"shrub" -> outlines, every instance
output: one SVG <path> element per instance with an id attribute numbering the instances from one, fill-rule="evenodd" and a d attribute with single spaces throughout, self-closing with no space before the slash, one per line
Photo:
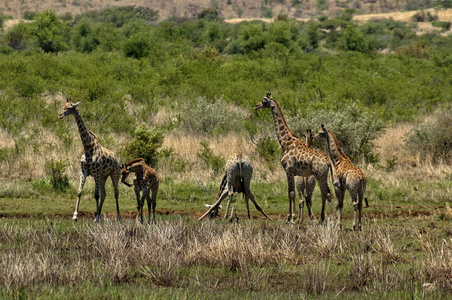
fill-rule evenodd
<path id="1" fill-rule="evenodd" d="M 53 190 L 60 191 L 65 191 L 70 187 L 69 180 L 68 176 L 64 174 L 65 170 L 66 170 L 67 166 L 64 162 L 60 161 L 55 161 L 51 160 L 51 161 L 45 164 L 46 173 L 50 176 L 50 183 L 52 187 Z"/>
<path id="2" fill-rule="evenodd" d="M 124 153 L 124 158 L 128 161 L 139 158 L 145 159 L 146 163 L 153 167 L 157 167 L 159 159 L 161 155 L 158 149 L 162 146 L 164 139 L 164 135 L 162 131 L 156 128 L 148 130 L 144 124 L 135 129 L 134 133 L 134 137 L 132 141 L 125 146 Z"/>
<path id="3" fill-rule="evenodd" d="M 185 130 L 195 133 L 199 133 L 212 135 L 219 134 L 225 134 L 235 129 L 241 128 L 242 118 L 238 112 L 230 109 L 231 108 L 222 98 L 218 99 L 213 102 L 210 101 L 205 98 L 198 98 L 194 103 L 190 103 L 181 116 L 181 124 Z"/>
<path id="4" fill-rule="evenodd" d="M 274 167 L 274 162 L 279 160 L 282 152 L 282 150 L 277 140 L 270 136 L 266 136 L 259 138 L 255 142 L 254 140 L 255 149 L 259 156 L 265 160 L 267 166 L 270 170 Z"/>
<path id="5" fill-rule="evenodd" d="M 86 17 L 95 22 L 108 23 L 113 23 L 117 27 L 121 27 L 125 24 L 133 20 L 139 19 L 149 21 L 157 21 L 159 17 L 157 11 L 150 8 L 143 7 L 125 6 L 121 6 L 117 7 L 109 7 L 99 11 L 88 11 L 80 15 L 78 18 Z"/>
<path id="6" fill-rule="evenodd" d="M 434 162 L 438 162 L 443 161 L 448 163 L 452 163 L 452 128 L 450 125 L 452 121 L 452 113 L 450 110 L 438 113 L 436 119 L 433 123 L 423 124 L 412 130 L 408 135 L 405 143 L 412 152 L 419 152 L 423 157 L 430 156 Z"/>
<path id="7" fill-rule="evenodd" d="M 434 21 L 432 23 L 433 26 L 442 28 L 445 31 L 449 30 L 451 27 L 451 22 Z"/>
<path id="8" fill-rule="evenodd" d="M 22 22 L 20 22 L 20 23 L 14 26 L 7 31 L 4 38 L 7 45 L 16 50 L 22 50 L 26 49 L 28 40 L 29 38 L 29 28 L 26 23 Z"/>
<path id="9" fill-rule="evenodd" d="M 149 55 L 151 48 L 151 43 L 147 35 L 143 33 L 139 33 L 134 35 L 131 38 L 125 42 L 122 48 L 123 53 L 127 57 L 131 57 L 133 58 L 140 59 Z"/>
<path id="10" fill-rule="evenodd" d="M 355 51 L 364 53 L 368 53 L 375 49 L 372 40 L 368 37 L 366 37 L 353 26 L 347 26 L 342 35 L 339 41 L 339 49 L 346 51 Z"/>
<path id="11" fill-rule="evenodd" d="M 424 22 L 428 21 L 429 22 L 438 20 L 438 16 L 436 13 L 432 13 L 429 11 L 426 12 L 425 10 L 421 9 L 421 10 L 415 13 L 411 18 L 412 21 L 415 22 Z"/>
<path id="12" fill-rule="evenodd" d="M 222 20 L 221 19 L 221 17 L 217 9 L 213 7 L 209 7 L 211 8 L 206 8 L 200 11 L 198 15 L 198 19 L 204 19 L 208 21 Z"/>
<path id="13" fill-rule="evenodd" d="M 72 38 L 72 42 L 73 46 L 76 51 L 85 52 L 90 52 L 94 50 L 100 43 L 98 37 L 94 34 L 94 30 L 93 25 L 88 19 L 84 18 L 83 17 L 73 29 Z"/>
<path id="14" fill-rule="evenodd" d="M 203 141 L 199 143 L 202 147 L 202 148 L 197 154 L 198 158 L 205 162 L 206 166 L 211 169 L 216 173 L 217 173 L 224 169 L 225 165 L 225 159 L 219 156 L 217 156 L 213 154 L 213 150 L 209 147 L 209 145 L 208 141 Z"/>

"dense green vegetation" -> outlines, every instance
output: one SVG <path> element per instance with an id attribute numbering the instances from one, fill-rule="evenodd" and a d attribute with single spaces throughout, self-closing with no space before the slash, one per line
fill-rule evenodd
<path id="1" fill-rule="evenodd" d="M 122 133 L 132 136 L 135 129 L 142 123 L 152 126 L 150 115 L 165 107 L 174 112 L 178 121 L 166 124 L 168 130 L 179 126 L 203 134 L 210 132 L 225 133 L 230 130 L 256 132 L 259 121 L 269 122 L 269 114 L 254 114 L 252 109 L 261 96 L 270 91 L 283 107 L 287 117 L 299 121 L 296 131 L 303 132 L 306 126 L 317 127 L 311 115 L 317 114 L 315 121 L 330 120 L 335 131 L 344 132 L 351 130 L 369 132 L 365 139 L 355 141 L 344 136 L 342 142 L 349 148 L 358 150 L 347 152 L 352 155 L 364 154 L 368 159 L 372 148 L 372 140 L 385 125 L 394 122 L 413 119 L 416 115 L 435 110 L 438 105 L 450 103 L 452 55 L 449 50 L 452 44 L 452 38 L 435 33 L 416 36 L 412 25 L 391 20 L 371 21 L 359 27 L 351 22 L 352 10 L 347 9 L 339 16 L 330 18 L 323 16 L 304 24 L 280 15 L 276 21 L 269 24 L 257 21 L 229 25 L 213 13 L 201 14 L 198 19 L 176 18 L 155 23 L 156 11 L 125 7 L 87 13 L 76 17 L 66 15 L 59 17 L 52 11 L 35 14 L 32 22 L 23 22 L 1 33 L 0 60 L 1 119 L 2 127 L 19 140 L 25 138 L 24 125 L 32 120 L 53 131 L 63 140 L 65 130 L 55 124 L 55 106 L 43 104 L 43 97 L 57 95 L 83 101 L 84 106 L 89 107 L 83 115 L 96 133 Z M 253 114 L 254 121 L 245 120 L 228 111 L 227 105 L 239 106 Z M 226 122 L 213 118 L 215 107 L 230 119 Z M 132 113 L 124 114 L 125 102 L 134 107 Z M 394 54 L 379 54 L 382 49 L 389 49 Z M 203 116 L 203 121 L 194 121 L 197 114 Z M 346 124 L 337 118 L 355 122 Z M 367 116 L 365 122 L 359 117 L 363 114 Z M 343 111 L 346 116 L 334 116 Z M 214 107 L 208 111 L 209 103 Z"/>

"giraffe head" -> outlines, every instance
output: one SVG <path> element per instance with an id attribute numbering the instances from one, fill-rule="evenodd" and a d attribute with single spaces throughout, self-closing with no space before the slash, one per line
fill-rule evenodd
<path id="1" fill-rule="evenodd" d="M 131 186 L 133 186 L 126 181 L 126 180 L 128 177 L 130 173 L 131 172 L 127 169 L 127 165 L 123 164 L 122 166 L 121 173 L 121 182 L 130 187 Z"/>
<path id="2" fill-rule="evenodd" d="M 63 110 L 59 115 L 59 119 L 61 119 L 66 116 L 73 114 L 75 112 L 76 108 L 79 104 L 81 102 L 73 103 L 72 103 L 70 99 L 67 99 L 67 101 L 63 108 Z"/>
<path id="3" fill-rule="evenodd" d="M 271 97 L 271 93 L 266 93 L 268 94 L 264 97 L 263 98 L 261 102 L 256 105 L 254 109 L 257 110 L 263 108 L 271 108 L 275 105 L 273 101 L 273 98 Z"/>
<path id="4" fill-rule="evenodd" d="M 325 128 L 323 124 L 320 127 L 318 132 L 317 133 L 312 139 L 314 141 L 320 138 L 326 138 L 328 134 L 328 130 Z"/>

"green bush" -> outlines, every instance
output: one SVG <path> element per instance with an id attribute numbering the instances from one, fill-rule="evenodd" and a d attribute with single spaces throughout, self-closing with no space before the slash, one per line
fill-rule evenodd
<path id="1" fill-rule="evenodd" d="M 37 14 L 35 18 L 33 23 L 31 23 L 31 34 L 36 40 L 39 47 L 46 53 L 51 52 L 58 52 L 67 49 L 67 44 L 65 40 L 65 34 L 68 29 L 68 24 L 61 22 L 56 15 L 55 11 L 51 10 L 48 10 L 44 12 Z"/>
<path id="2" fill-rule="evenodd" d="M 255 142 L 254 140 L 255 149 L 259 156 L 265 160 L 267 166 L 270 170 L 274 167 L 274 162 L 280 159 L 282 153 L 282 149 L 278 141 L 270 136 L 266 136 L 259 138 Z"/>
<path id="3" fill-rule="evenodd" d="M 370 37 L 366 37 L 353 26 L 347 26 L 344 31 L 339 41 L 339 49 L 346 51 L 355 51 L 363 53 L 369 53 L 374 50 L 373 42 Z"/>
<path id="4" fill-rule="evenodd" d="M 221 98 L 214 101 L 210 101 L 203 97 L 202 97 L 182 107 L 184 113 L 180 115 L 182 128 L 192 133 L 199 134 L 213 135 L 222 134 L 226 134 L 231 131 L 240 130 L 242 126 L 243 118 L 238 111 L 232 110 L 230 105 L 225 100 Z"/>
<path id="5" fill-rule="evenodd" d="M 70 187 L 69 180 L 68 176 L 64 174 L 65 170 L 66 170 L 67 166 L 64 162 L 60 161 L 55 161 L 51 160 L 51 161 L 45 164 L 46 173 L 50 178 L 50 183 L 52 187 L 53 190 L 60 191 L 65 191 Z"/>
<path id="6" fill-rule="evenodd" d="M 147 164 L 155 168 L 158 166 L 158 162 L 161 154 L 158 150 L 162 145 L 164 140 L 164 135 L 162 131 L 156 128 L 151 129 L 153 130 L 148 130 L 144 124 L 135 129 L 134 133 L 134 137 L 125 147 L 123 152 L 125 160 L 130 161 L 134 159 L 143 158 Z"/>
<path id="7" fill-rule="evenodd" d="M 111 23 L 117 27 L 121 27 L 127 23 L 137 19 L 149 21 L 153 22 L 159 20 L 158 11 L 154 10 L 150 8 L 143 7 L 125 6 L 120 6 L 116 7 L 110 7 L 97 11 L 88 11 L 78 16 L 77 20 L 81 18 L 87 18 L 95 22 L 99 22 L 108 24 Z"/>
<path id="8" fill-rule="evenodd" d="M 430 22 L 438 20 L 438 15 L 435 13 L 431 13 L 430 11 L 426 11 L 422 9 L 421 10 L 415 13 L 411 18 L 412 21 L 415 22 Z"/>
<path id="9" fill-rule="evenodd" d="M 123 44 L 122 50 L 125 56 L 134 58 L 139 59 L 146 57 L 150 54 L 151 47 L 151 43 L 147 34 L 143 33 L 139 33 L 134 35 Z"/>
<path id="10" fill-rule="evenodd" d="M 452 124 L 452 112 L 448 109 L 444 109 L 446 110 L 436 114 L 434 122 L 421 125 L 414 129 L 407 135 L 406 144 L 413 153 L 419 152 L 424 157 L 430 156 L 434 162 L 439 162 L 452 163 L 452 127 L 449 125 Z"/>
<path id="11" fill-rule="evenodd" d="M 29 27 L 26 23 L 22 22 L 20 22 L 20 23 L 10 28 L 6 33 L 4 39 L 6 44 L 13 49 L 18 50 L 23 50 L 27 48 L 27 46 L 29 39 L 30 31 Z"/>
<path id="12" fill-rule="evenodd" d="M 208 141 L 203 141 L 199 143 L 202 147 L 202 149 L 201 150 L 197 152 L 197 156 L 205 163 L 207 167 L 213 170 L 216 174 L 223 170 L 226 162 L 225 159 L 219 156 L 214 155 L 213 151 L 209 146 L 209 145 Z"/>
<path id="13" fill-rule="evenodd" d="M 449 30 L 451 27 L 451 22 L 434 21 L 432 23 L 433 26 L 442 28 L 445 31 Z"/>

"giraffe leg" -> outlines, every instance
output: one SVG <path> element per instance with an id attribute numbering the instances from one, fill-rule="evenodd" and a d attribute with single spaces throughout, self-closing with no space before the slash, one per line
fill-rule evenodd
<path id="1" fill-rule="evenodd" d="M 305 193 L 304 193 L 306 186 L 306 182 L 303 176 L 303 180 L 297 182 L 296 186 L 298 191 L 299 197 L 299 208 L 298 223 L 300 223 L 300 225 L 303 221 L 303 213 L 305 197 Z"/>
<path id="2" fill-rule="evenodd" d="M 142 192 L 142 196 L 140 206 L 140 212 L 141 224 L 145 223 L 144 222 L 144 208 L 145 200 L 146 200 L 148 208 L 148 222 L 150 222 L 150 216 L 151 218 L 150 209 L 151 205 L 150 200 L 151 202 L 150 195 L 150 189 L 146 187 L 145 187 Z"/>
<path id="3" fill-rule="evenodd" d="M 288 223 L 294 223 L 296 218 L 295 211 L 295 186 L 294 175 L 289 173 L 287 173 L 288 185 L 289 206 L 289 213 L 287 219 Z"/>
<path id="4" fill-rule="evenodd" d="M 326 179 L 324 181 L 322 178 L 318 177 L 316 177 L 317 181 L 318 181 L 321 193 L 322 203 L 320 218 L 320 222 L 318 223 L 322 224 L 325 220 L 325 205 L 328 198 L 330 203 L 331 202 L 329 197 L 328 196 L 330 189 L 329 191 L 328 185 Z"/>
<path id="5" fill-rule="evenodd" d="M 355 231 L 356 229 L 361 232 L 362 228 L 361 218 L 363 202 L 363 197 L 362 193 L 358 192 L 358 193 L 354 195 L 354 199 L 351 195 L 353 203 L 354 213 L 353 230 Z M 356 228 L 356 215 L 358 212 L 358 228 Z M 355 201 L 358 200 L 357 202 Z"/>
<path id="6" fill-rule="evenodd" d="M 99 222 L 100 218 L 99 213 L 99 192 L 100 194 L 99 180 L 97 180 L 99 179 L 95 180 L 95 195 L 96 205 L 95 222 Z"/>
<path id="7" fill-rule="evenodd" d="M 220 205 L 221 201 L 228 195 L 228 191 L 226 190 L 224 190 L 218 199 L 208 210 L 205 214 L 201 216 L 198 220 L 202 220 L 205 216 L 209 214 Z"/>
<path id="8" fill-rule="evenodd" d="M 250 217 L 249 202 L 247 195 L 247 194 L 244 193 L 243 196 L 246 206 L 247 210 L 248 219 L 252 219 Z"/>
<path id="9" fill-rule="evenodd" d="M 225 220 L 227 217 L 228 213 L 231 201 L 232 201 L 233 192 L 231 191 L 229 191 L 228 194 L 228 200 L 225 213 L 224 218 Z"/>
<path id="10" fill-rule="evenodd" d="M 359 203 L 357 200 L 357 195 L 355 191 L 351 191 L 350 194 L 352 201 L 354 213 L 353 214 L 353 219 L 352 230 L 355 231 L 356 231 L 356 225 L 357 213 L 359 209 Z"/>
<path id="11" fill-rule="evenodd" d="M 154 189 L 152 192 L 152 198 L 149 200 L 151 200 L 152 210 L 152 224 L 155 224 L 156 220 L 155 217 L 156 201 L 157 193 L 157 189 Z M 149 211 L 149 219 L 151 216 L 151 211 Z"/>
<path id="12" fill-rule="evenodd" d="M 97 209 L 96 218 L 96 222 L 98 222 L 100 221 L 101 213 L 106 194 L 105 188 L 106 178 L 102 178 L 101 177 L 99 186 L 100 194 L 100 201 Z"/>
<path id="13" fill-rule="evenodd" d="M 342 229 L 342 211 L 344 198 L 345 194 L 345 190 L 341 187 L 343 186 L 336 186 L 335 184 L 335 192 L 337 200 L 336 210 L 337 220 L 338 224 L 340 229 Z"/>
<path id="14" fill-rule="evenodd" d="M 112 178 L 111 178 L 114 189 L 114 193 L 116 204 L 117 217 L 117 221 L 120 221 L 121 217 L 120 218 L 119 201 L 119 188 L 118 190 L 119 181 L 120 177 L 118 176 L 113 177 L 112 175 Z"/>
<path id="15" fill-rule="evenodd" d="M 88 177 L 88 172 L 83 169 L 83 166 L 82 169 L 80 173 L 80 180 L 79 187 L 77 193 L 77 199 L 75 209 L 72 220 L 75 221 L 77 221 L 79 207 L 83 189 L 84 185 L 86 181 L 87 175 Z"/>
<path id="16" fill-rule="evenodd" d="M 141 196 L 141 191 L 137 183 L 134 180 L 134 191 L 136 196 L 137 206 L 137 211 L 136 222 L 139 223 L 140 208 Z"/>
<path id="17" fill-rule="evenodd" d="M 252 202 L 257 210 L 263 214 L 268 220 L 270 220 L 272 219 L 268 216 L 257 202 L 254 197 L 254 196 L 250 190 L 248 188 L 246 195 Z"/>
<path id="18" fill-rule="evenodd" d="M 312 212 L 312 198 L 313 192 L 315 188 L 316 181 L 314 176 L 311 176 L 306 178 L 306 204 L 308 211 L 308 215 L 310 219 L 314 219 L 314 216 Z M 330 202 L 332 201 L 330 200 L 329 200 Z"/>

